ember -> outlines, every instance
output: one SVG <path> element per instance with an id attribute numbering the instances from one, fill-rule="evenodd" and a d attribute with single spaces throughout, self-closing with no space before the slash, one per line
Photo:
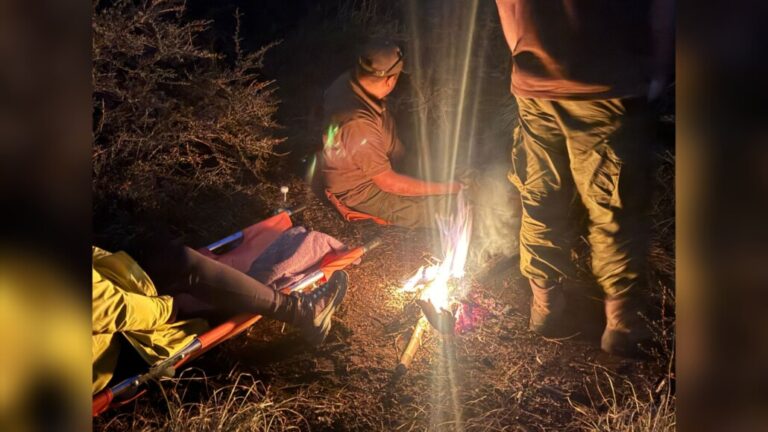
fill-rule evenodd
<path id="1" fill-rule="evenodd" d="M 471 300 L 465 300 L 460 303 L 456 313 L 454 332 L 458 334 L 465 334 L 476 329 L 490 313 L 486 308 Z"/>

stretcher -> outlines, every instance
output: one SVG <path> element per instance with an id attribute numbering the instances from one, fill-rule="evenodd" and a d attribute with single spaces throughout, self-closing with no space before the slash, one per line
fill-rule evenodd
<path id="1" fill-rule="evenodd" d="M 198 336 L 190 343 L 172 356 L 151 366 L 148 371 L 128 377 L 96 393 L 93 398 L 92 413 L 96 416 L 110 409 L 127 403 L 139 397 L 146 392 L 145 383 L 164 377 L 173 377 L 178 368 L 225 341 L 239 335 L 261 319 L 261 315 L 242 314 L 230 318 Z M 282 209 L 273 216 L 197 250 L 204 255 L 243 272 L 247 271 L 254 260 L 261 254 L 284 232 L 293 226 L 291 216 L 302 210 L 304 207 L 295 209 Z M 342 269 L 359 260 L 362 255 L 381 244 L 377 238 L 364 245 L 350 249 L 327 254 L 317 265 L 317 269 L 290 285 L 279 289 L 285 293 L 309 290 L 327 280 L 334 272 Z"/>

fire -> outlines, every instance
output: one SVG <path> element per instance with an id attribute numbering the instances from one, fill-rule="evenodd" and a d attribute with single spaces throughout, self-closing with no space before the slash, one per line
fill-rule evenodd
<path id="1" fill-rule="evenodd" d="M 463 191 L 457 195 L 457 209 L 455 213 L 447 217 L 437 217 L 442 253 L 442 260 L 429 266 L 423 266 L 409 279 L 405 282 L 401 290 L 405 292 L 412 292 L 421 291 L 420 299 L 433 303 L 436 310 L 448 310 L 454 293 L 451 287 L 456 285 L 451 283 L 464 277 L 472 229 L 472 219 L 471 206 L 466 202 Z"/>

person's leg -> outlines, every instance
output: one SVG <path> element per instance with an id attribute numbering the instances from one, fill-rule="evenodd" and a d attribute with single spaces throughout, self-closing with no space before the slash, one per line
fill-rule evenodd
<path id="1" fill-rule="evenodd" d="M 520 128 L 513 144 L 511 169 L 508 177 L 520 192 L 523 209 L 520 237 L 521 273 L 530 279 L 552 281 L 575 274 L 570 256 L 572 224 L 570 213 L 575 191 L 569 167 L 570 163 L 564 137 L 554 117 L 551 101 L 523 98 L 517 98 L 519 110 Z"/>
<path id="2" fill-rule="evenodd" d="M 455 195 L 441 195 L 412 197 L 395 195 L 377 189 L 368 198 L 354 206 L 355 210 L 379 217 L 395 225 L 410 228 L 426 228 L 435 227 L 435 216 L 440 215 L 445 216 L 455 208 Z"/>
<path id="3" fill-rule="evenodd" d="M 242 272 L 220 263 L 178 243 L 169 243 L 164 247 L 155 244 L 156 249 L 143 255 L 143 259 L 139 263 L 151 278 L 157 275 L 164 285 L 156 285 L 159 291 L 178 295 L 188 294 L 201 301 L 212 306 L 217 315 L 230 316 L 245 313 L 256 314 L 299 326 L 311 342 L 318 343 L 322 341 L 330 329 L 330 317 L 346 293 L 347 277 L 343 272 L 337 272 L 329 282 L 308 295 L 287 295 L 270 288 Z"/>
<path id="4" fill-rule="evenodd" d="M 141 246 L 143 250 L 135 259 L 153 281 L 160 293 L 187 293 L 215 307 L 217 311 L 225 315 L 241 313 L 252 313 L 264 315 L 282 321 L 289 321 L 293 304 L 289 297 L 270 288 L 247 275 L 218 262 L 208 258 L 176 241 L 156 242 Z"/>
<path id="5" fill-rule="evenodd" d="M 281 293 L 265 285 L 248 275 L 212 259 L 208 258 L 193 250 L 185 247 L 183 252 L 185 265 L 184 276 L 176 281 L 176 288 L 189 293 L 211 305 L 228 316 L 239 313 L 249 313 L 258 314 L 284 322 L 291 322 L 295 318 L 296 308 L 295 298 Z"/>
<path id="6" fill-rule="evenodd" d="M 646 104 L 641 99 L 614 99 L 598 101 L 568 102 L 557 103 L 558 118 L 562 123 L 567 138 L 573 176 L 580 196 L 589 214 L 589 240 L 591 247 L 592 270 L 606 295 L 606 313 L 608 322 L 602 345 L 606 351 L 617 352 L 631 348 L 627 345 L 647 336 L 637 316 L 645 301 L 646 283 L 645 279 L 648 232 L 647 204 L 650 193 L 650 167 L 653 125 Z"/>
<path id="7" fill-rule="evenodd" d="M 563 330 L 561 319 L 565 304 L 561 278 L 573 275 L 574 271 L 570 256 L 572 230 L 571 211 L 575 190 L 569 167 L 569 159 L 564 137 L 554 116 L 551 101 L 523 98 L 517 98 L 520 122 L 520 127 L 516 134 L 512 152 L 512 165 L 508 177 L 520 192 L 523 210 L 520 233 L 520 266 L 522 274 L 529 278 L 533 296 L 531 311 L 531 329 L 545 336 L 556 336 Z"/>
<path id="8" fill-rule="evenodd" d="M 261 315 L 297 326 L 302 332 L 307 341 L 316 345 L 322 343 L 330 332 L 332 315 L 345 296 L 349 277 L 344 271 L 335 272 L 327 283 L 306 294 L 287 295 L 268 287 L 249 276 L 219 262 L 208 258 L 189 248 L 185 248 L 185 252 L 188 272 L 187 277 L 180 282 L 195 296 L 213 305 L 218 309 L 234 314 L 247 312 Z"/>

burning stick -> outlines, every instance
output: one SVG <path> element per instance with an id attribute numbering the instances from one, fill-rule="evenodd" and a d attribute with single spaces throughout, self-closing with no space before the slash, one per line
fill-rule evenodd
<path id="1" fill-rule="evenodd" d="M 398 375 L 402 375 L 408 370 L 417 350 L 421 345 L 422 337 L 424 332 L 427 328 L 428 322 L 425 316 L 422 316 L 417 323 L 407 345 L 400 358 L 400 360 L 394 372 Z"/>
<path id="2" fill-rule="evenodd" d="M 410 367 L 410 365 L 417 351 L 421 345 L 423 334 L 428 328 L 430 324 L 442 335 L 453 334 L 453 330 L 455 322 L 453 315 L 449 311 L 442 309 L 438 312 L 430 301 L 417 300 L 417 304 L 421 307 L 423 313 L 417 323 L 405 349 L 395 370 L 396 375 L 403 375 Z"/>
<path id="3" fill-rule="evenodd" d="M 451 216 L 437 218 L 443 255 L 442 260 L 425 267 L 421 267 L 412 277 L 403 284 L 401 291 L 419 293 L 418 303 L 422 310 L 423 315 L 418 322 L 396 369 L 396 374 L 402 374 L 407 370 L 420 343 L 428 321 L 442 334 L 452 334 L 455 322 L 450 306 L 457 286 L 456 281 L 464 277 L 464 268 L 466 263 L 472 228 L 472 218 L 471 207 L 465 200 L 461 191 L 457 196 L 457 211 Z"/>

